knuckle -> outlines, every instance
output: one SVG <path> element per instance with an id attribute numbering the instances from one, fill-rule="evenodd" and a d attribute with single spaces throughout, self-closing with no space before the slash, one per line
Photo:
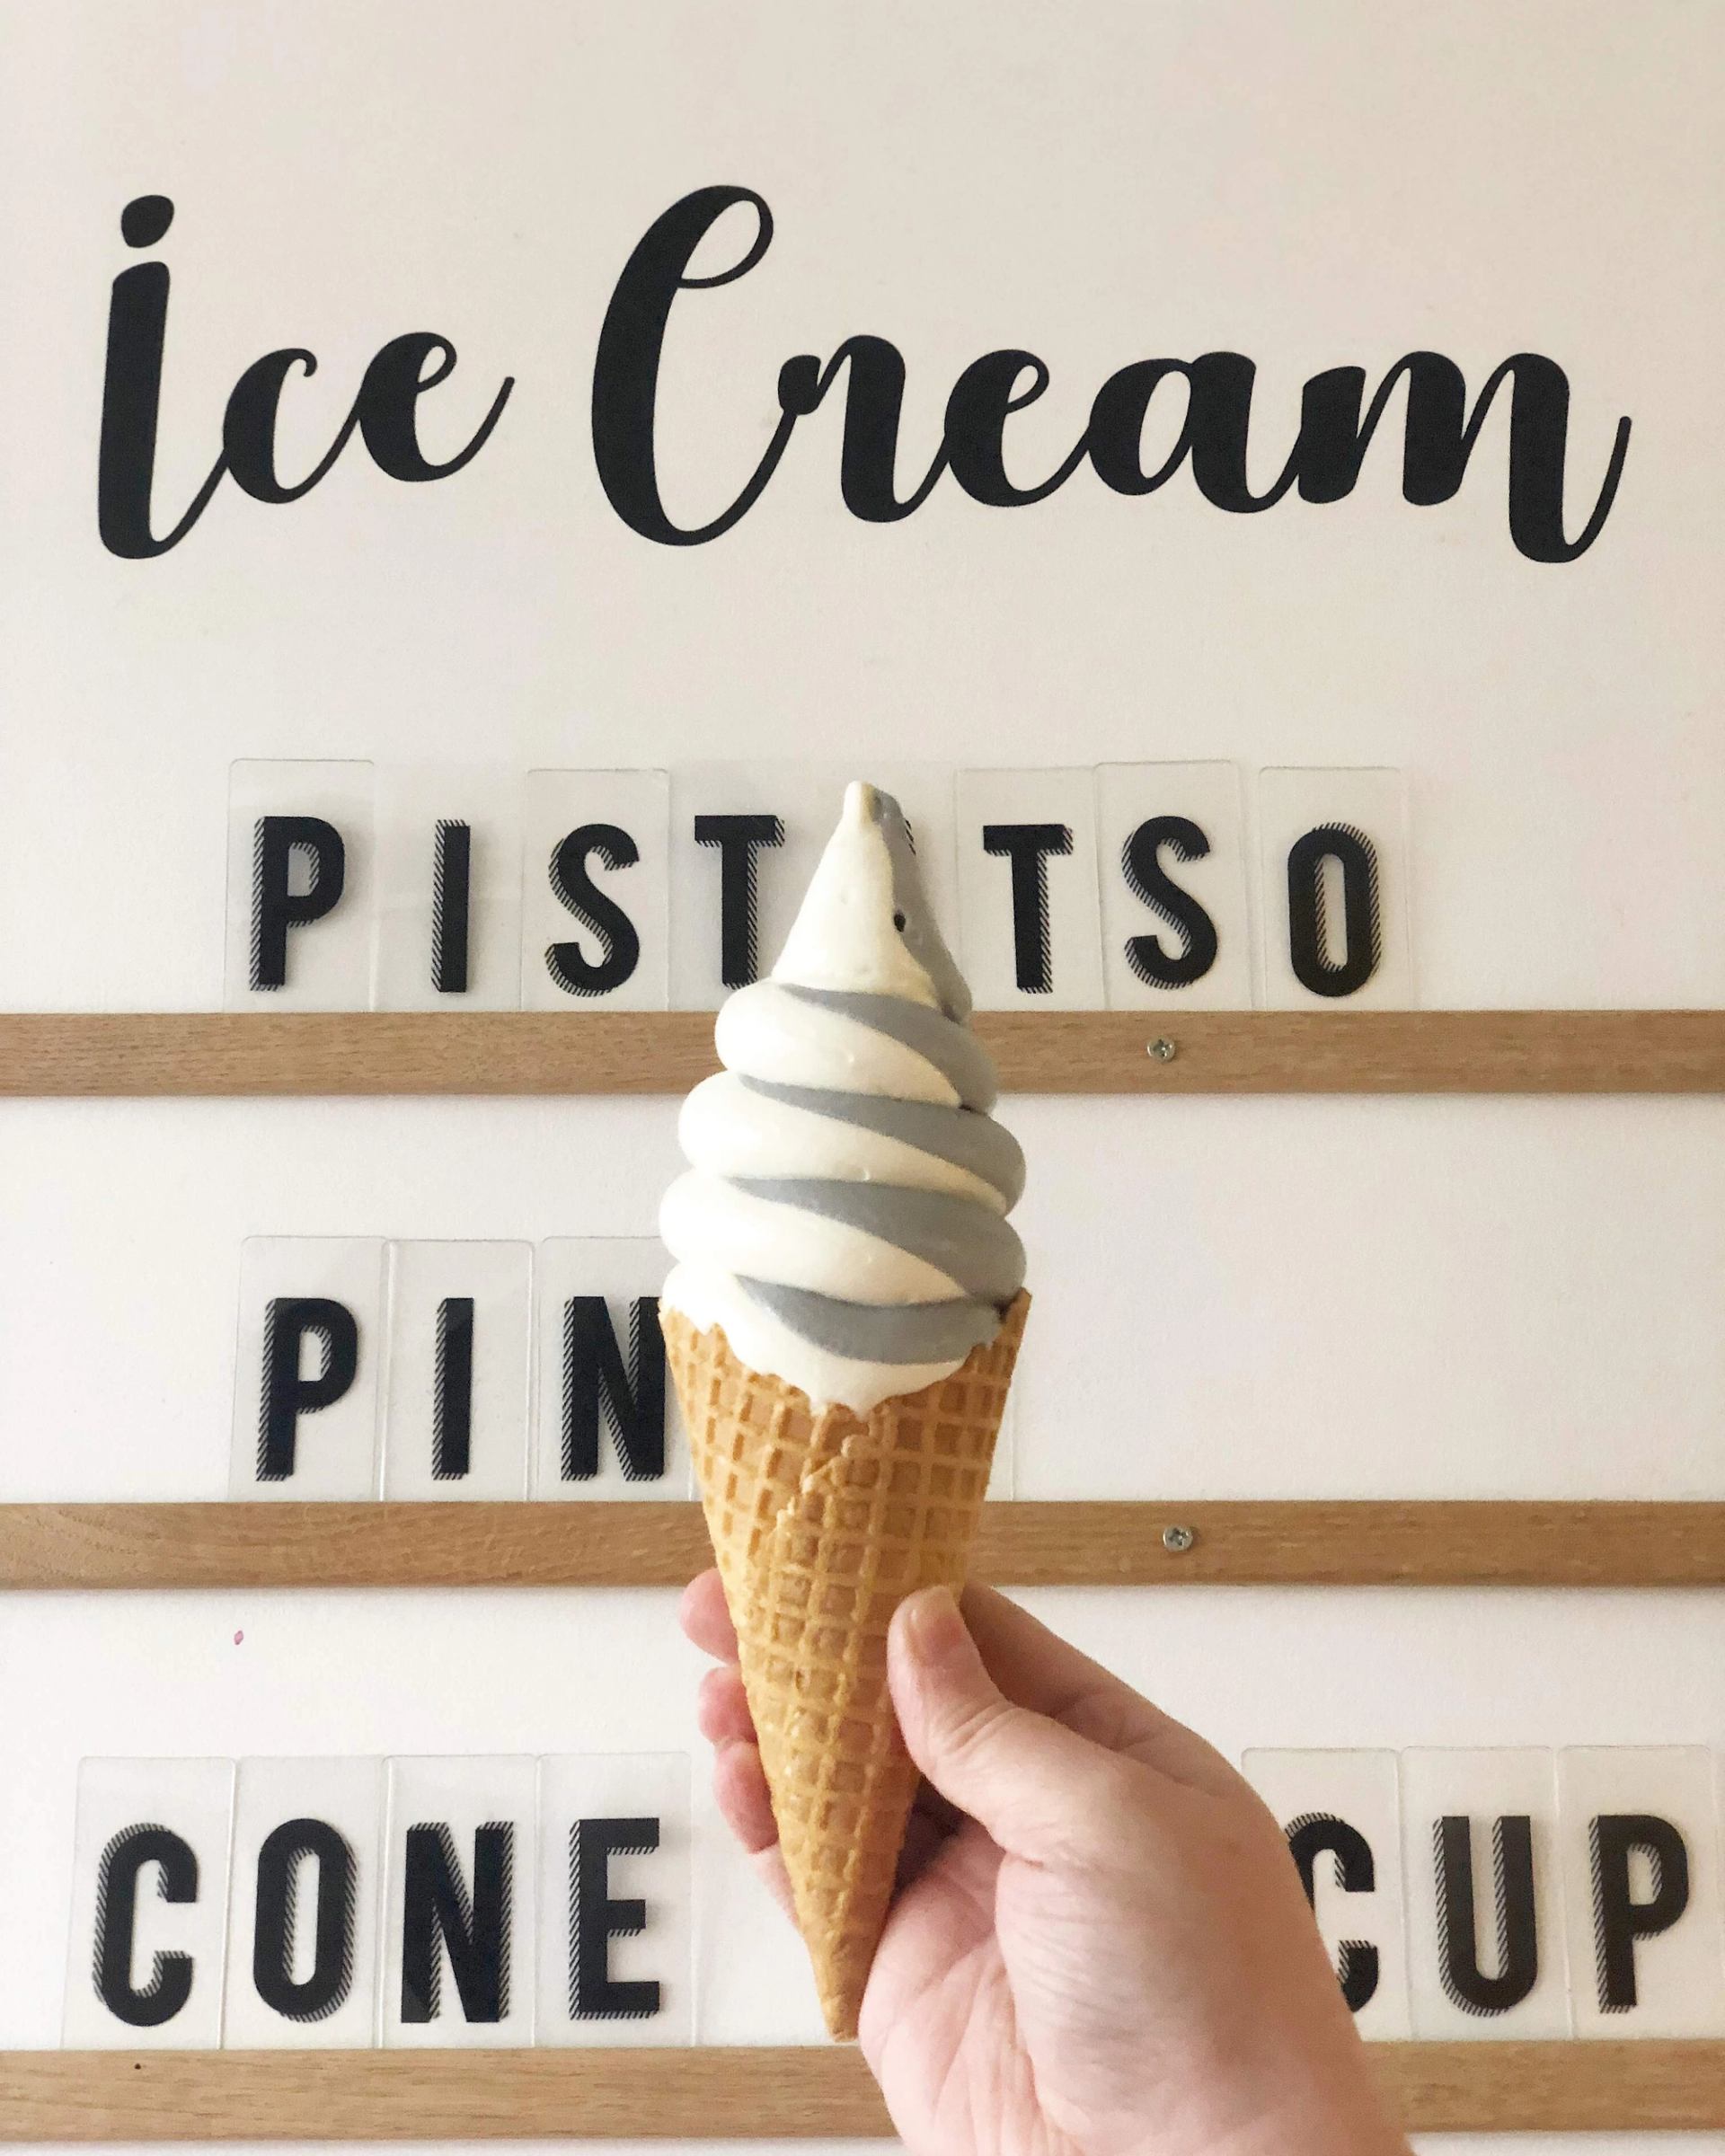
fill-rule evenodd
<path id="1" fill-rule="evenodd" d="M 982 1698 L 951 1704 L 942 1719 L 942 1739 L 948 1756 L 955 1761 L 972 1761 L 997 1750 L 1009 1733 L 1016 1710 L 1002 1698 Z"/>

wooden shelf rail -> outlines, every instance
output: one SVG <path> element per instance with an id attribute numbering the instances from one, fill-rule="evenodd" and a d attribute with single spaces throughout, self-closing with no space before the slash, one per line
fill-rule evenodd
<path id="1" fill-rule="evenodd" d="M 0 2140 L 21 2142 L 505 2139 L 571 2137 L 686 2139 L 885 2137 L 890 2133 L 881 2101 L 854 2047 L 696 2048 L 395 2052 L 0 2052 Z M 1413 2133 L 1705 2131 L 1725 2127 L 1725 2042 L 1568 2042 L 1388 2044 L 1370 2046 L 1376 2068 Z"/>
<path id="2" fill-rule="evenodd" d="M 1725 1011 L 1478 1011 L 1170 1013 L 1149 1012 L 980 1013 L 976 1023 L 1010 1091 L 1055 1093 L 1675 1093 L 1725 1091 Z M 0 1014 L 0 1096 L 680 1094 L 714 1067 L 709 1012 L 250 1013 Z"/>
<path id="3" fill-rule="evenodd" d="M 1004 1586 L 1269 1585 L 1620 1587 L 1725 1586 L 1725 1502 L 1181 1501 L 992 1503 L 986 1507 L 974 1568 Z M 0 1505 L 0 1587 L 42 1589 L 267 1588 L 491 1586 L 680 1586 L 712 1560 L 700 1507 L 686 1502 L 258 1503 Z"/>

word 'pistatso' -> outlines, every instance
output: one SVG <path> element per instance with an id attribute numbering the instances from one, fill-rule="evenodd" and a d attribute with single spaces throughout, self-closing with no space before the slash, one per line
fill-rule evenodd
<path id="1" fill-rule="evenodd" d="M 843 781 L 818 767 L 788 764 L 516 773 L 249 760 L 233 766 L 229 817 L 227 1004 L 311 1008 L 711 1008 L 772 967 L 835 815 Z M 1405 785 L 1393 770 L 1269 770 L 1257 774 L 1258 846 L 1248 860 L 1240 773 L 1229 764 L 1122 764 L 1091 769 L 988 770 L 917 765 L 877 772 L 863 756 L 861 770 L 900 798 L 935 913 L 982 1009 L 1316 1006 L 1359 998 L 1392 1008 L 1412 1002 L 1407 944 Z"/>

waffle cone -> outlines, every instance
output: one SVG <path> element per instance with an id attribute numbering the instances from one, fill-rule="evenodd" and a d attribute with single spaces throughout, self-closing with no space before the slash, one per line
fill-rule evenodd
<path id="1" fill-rule="evenodd" d="M 1030 1297 L 1021 1291 L 996 1336 L 947 1378 L 859 1415 L 841 1406 L 815 1409 L 801 1391 L 739 1362 L 721 1328 L 696 1329 L 677 1310 L 660 1312 L 668 1363 L 681 1403 L 794 1899 L 827 2026 L 835 2037 L 854 2037 L 864 1984 L 887 1913 L 917 1776 L 893 1718 L 886 1678 L 886 1633 L 896 1605 L 916 1589 L 941 1583 L 957 1591 L 965 1578 Z"/>

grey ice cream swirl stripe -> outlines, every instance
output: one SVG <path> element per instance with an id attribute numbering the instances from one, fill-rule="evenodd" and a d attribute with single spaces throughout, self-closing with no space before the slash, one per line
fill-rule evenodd
<path id="1" fill-rule="evenodd" d="M 731 1179 L 739 1189 L 857 1229 L 945 1272 L 960 1290 L 951 1299 L 908 1304 L 868 1305 L 756 1278 L 741 1278 L 739 1285 L 788 1327 L 827 1352 L 869 1361 L 913 1365 L 958 1360 L 995 1335 L 1003 1312 L 1022 1283 L 1026 1261 L 1021 1241 L 1001 1213 L 977 1197 L 872 1181 L 796 1177 Z M 1015 1139 L 986 1113 L 997 1096 L 994 1073 L 986 1053 L 967 1028 L 938 1011 L 889 995 L 812 989 L 786 984 L 785 994 L 829 1009 L 893 1038 L 933 1065 L 958 1093 L 960 1106 L 781 1083 L 735 1074 L 748 1091 L 904 1144 L 967 1171 L 996 1192 L 1004 1209 L 1022 1192 L 1023 1161 Z"/>
<path id="2" fill-rule="evenodd" d="M 995 1104 L 998 1090 L 995 1071 L 986 1052 L 968 1028 L 940 1011 L 894 995 L 816 988 L 786 983 L 778 985 L 783 994 L 836 1012 L 900 1043 L 934 1066 L 951 1085 L 962 1107 L 986 1112 Z"/>

